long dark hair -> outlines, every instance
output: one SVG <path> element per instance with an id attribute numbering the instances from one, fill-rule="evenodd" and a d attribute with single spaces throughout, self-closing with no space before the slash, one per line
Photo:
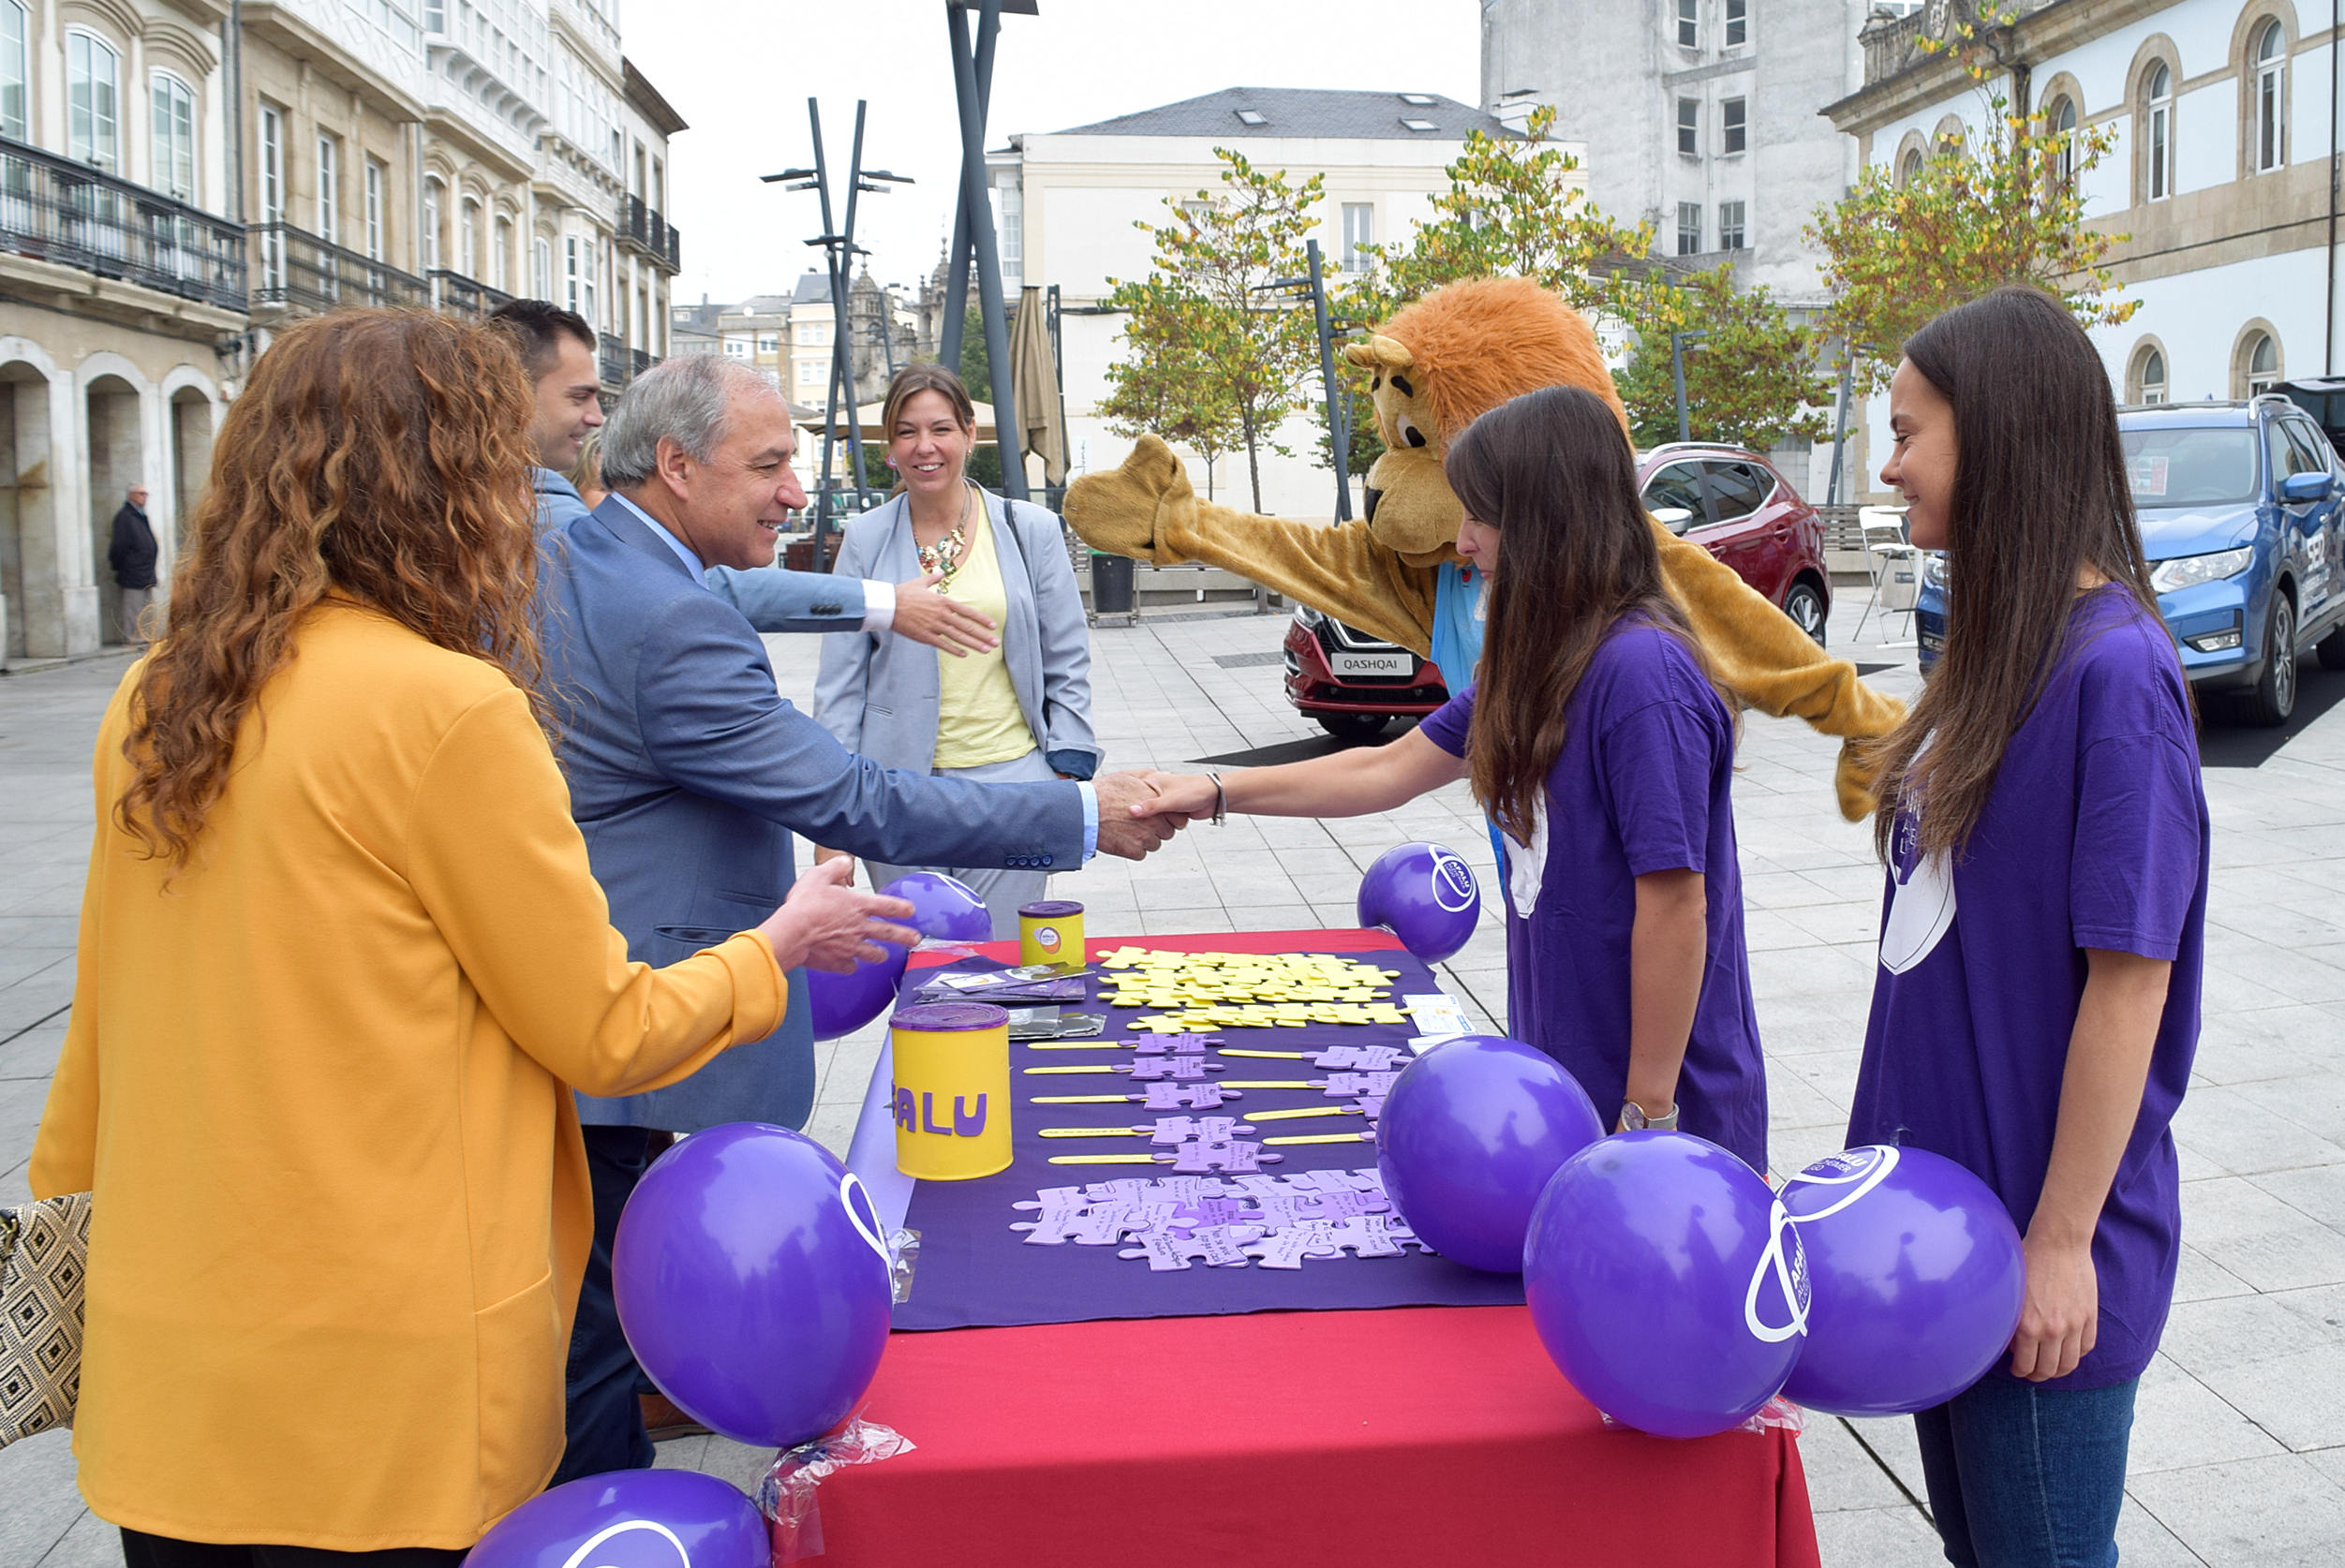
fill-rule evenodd
<path id="1" fill-rule="evenodd" d="M 1899 726 L 1867 748 L 1879 772 L 1877 850 L 1887 860 L 1901 803 L 1918 803 L 1921 853 L 1959 852 L 1984 808 L 2011 736 L 2027 715 L 2064 646 L 2080 576 L 2089 569 L 2131 593 L 2153 617 L 2159 613 L 2143 554 L 2107 371 L 2083 328 L 2056 300 L 2038 288 L 2014 284 L 1940 315 L 1905 342 L 1902 355 L 1952 406 L 1957 447 L 1946 542 L 1949 577 L 1946 644 L 1932 677 Z"/>
<path id="2" fill-rule="evenodd" d="M 1655 530 L 1640 498 L 1633 456 L 1613 409 L 1585 390 L 1560 385 L 1520 395 L 1482 414 L 1449 445 L 1443 469 L 1467 515 L 1500 531 L 1503 563 L 1489 586 L 1488 627 L 1467 754 L 1473 792 L 1487 812 L 1518 841 L 1530 841 L 1535 810 L 1565 737 L 1566 706 L 1613 622 L 1631 611 L 1677 635 L 1708 673 L 1685 615 L 1665 590 Z"/>

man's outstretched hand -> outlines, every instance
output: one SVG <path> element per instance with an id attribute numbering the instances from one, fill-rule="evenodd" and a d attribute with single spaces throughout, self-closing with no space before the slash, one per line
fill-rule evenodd
<path id="1" fill-rule="evenodd" d="M 1136 815 L 1134 808 L 1151 799 L 1155 791 L 1141 773 L 1127 771 L 1105 775 L 1093 781 L 1099 810 L 1098 851 L 1132 860 L 1142 859 L 1187 823 L 1187 816 L 1175 813 Z"/>
<path id="2" fill-rule="evenodd" d="M 857 961 L 880 962 L 886 956 L 880 942 L 911 948 L 922 939 L 918 930 L 890 922 L 911 918 L 915 910 L 908 900 L 860 891 L 850 885 L 855 863 L 844 856 L 818 864 L 795 880 L 784 903 L 756 929 L 771 947 L 778 964 L 784 969 L 803 966 L 837 973 L 850 972 Z"/>
<path id="3" fill-rule="evenodd" d="M 890 629 L 896 633 L 959 658 L 988 652 L 1000 644 L 995 623 L 980 611 L 935 591 L 942 574 L 934 571 L 924 577 L 896 585 L 896 605 Z"/>

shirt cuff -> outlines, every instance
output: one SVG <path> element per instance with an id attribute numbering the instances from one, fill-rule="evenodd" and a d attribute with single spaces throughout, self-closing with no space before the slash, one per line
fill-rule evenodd
<path id="1" fill-rule="evenodd" d="M 891 629 L 896 605 L 896 588 L 894 584 L 866 579 L 863 583 L 865 613 L 860 630 L 882 634 Z"/>
<path id="2" fill-rule="evenodd" d="M 1097 853 L 1100 821 L 1100 808 L 1094 785 L 1088 780 L 1078 782 L 1084 816 L 1083 861 L 1087 863 Z"/>

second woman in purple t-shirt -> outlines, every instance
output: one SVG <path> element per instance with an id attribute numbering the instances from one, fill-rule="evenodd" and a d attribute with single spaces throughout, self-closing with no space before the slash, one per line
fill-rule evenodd
<path id="1" fill-rule="evenodd" d="M 1557 1059 L 1621 1127 L 1677 1127 L 1724 1146 L 1763 1174 L 1768 1119 L 1762 1061 L 1751 997 L 1730 796 L 1735 722 L 1663 583 L 1651 525 L 1639 497 L 1633 456 L 1614 413 L 1590 392 L 1556 387 L 1522 395 L 1483 415 L 1450 446 L 1444 469 L 1463 508 L 1458 551 L 1490 577 L 1489 627 L 1478 678 L 1415 731 L 1386 746 L 1224 776 L 1156 776 L 1164 811 L 1331 817 L 1382 813 L 1441 785 L 1470 777 L 1477 803 L 1506 834 L 1509 1031 Z"/>

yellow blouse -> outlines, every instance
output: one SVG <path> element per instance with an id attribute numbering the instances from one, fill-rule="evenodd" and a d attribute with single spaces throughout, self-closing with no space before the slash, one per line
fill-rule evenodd
<path id="1" fill-rule="evenodd" d="M 988 652 L 957 657 L 939 649 L 940 694 L 937 743 L 932 766 L 939 769 L 972 767 L 1017 759 L 1033 750 L 1036 743 L 1025 720 L 1000 643 Z M 966 557 L 945 589 L 949 596 L 985 614 L 1007 635 L 1007 597 L 989 518 L 981 504 L 976 509 Z"/>
<path id="2" fill-rule="evenodd" d="M 31 1187 L 41 1197 L 94 1189 L 85 1354 L 74 1442 L 83 1496 L 104 1520 L 172 1538 L 358 1550 L 466 1546 L 545 1483 L 562 1452 L 565 1349 L 591 1231 L 590 1191 L 570 1086 L 606 1096 L 675 1082 L 734 1042 L 764 1038 L 781 1019 L 785 984 L 766 944 L 749 933 L 658 972 L 625 959 L 545 738 L 505 674 L 349 602 L 328 602 L 299 628 L 293 662 L 265 688 L 189 868 L 174 881 L 114 821 L 134 668 L 109 707 L 95 750 L 97 828 L 83 901 L 71 1020 L 31 1161 Z"/>

